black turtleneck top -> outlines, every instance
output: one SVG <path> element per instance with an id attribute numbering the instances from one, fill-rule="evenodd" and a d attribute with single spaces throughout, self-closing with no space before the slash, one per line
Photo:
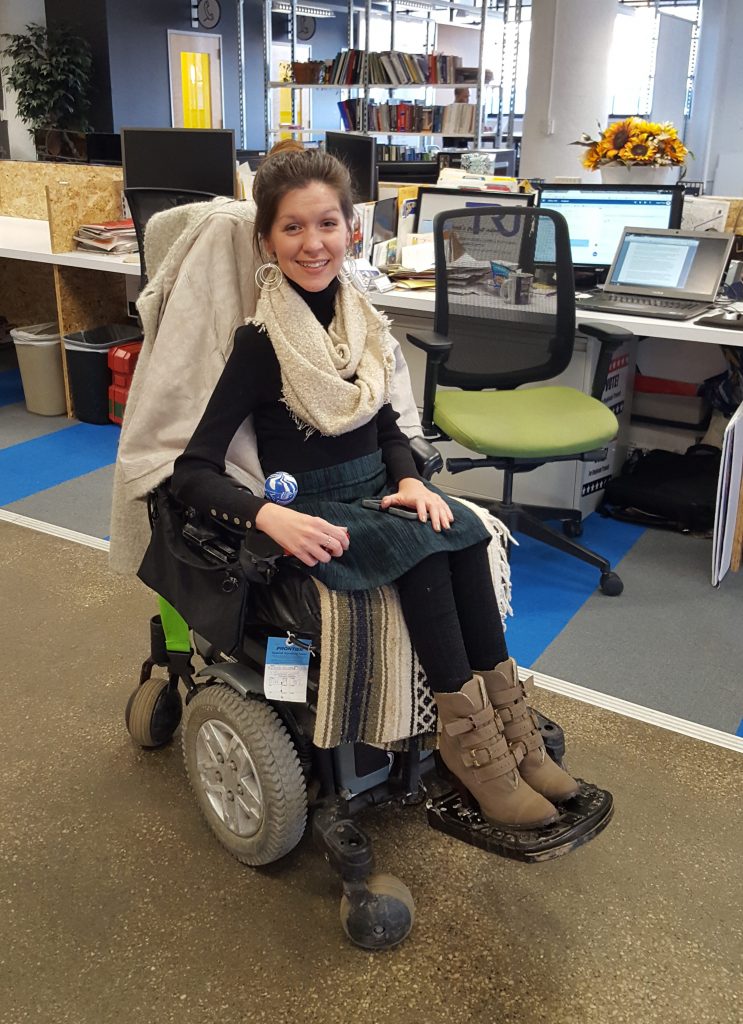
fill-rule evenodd
<path id="1" fill-rule="evenodd" d="M 418 477 L 408 440 L 397 425 L 398 414 L 386 403 L 367 424 L 339 436 L 325 436 L 316 431 L 308 437 L 295 423 L 281 398 L 282 391 L 280 366 L 267 333 L 250 324 L 237 329 L 232 351 L 200 422 L 183 454 L 176 460 L 171 487 L 178 499 L 202 512 L 249 528 L 266 499 L 248 492 L 225 474 L 225 455 L 234 435 L 245 419 L 252 414 L 257 440 L 259 460 L 265 475 L 281 470 L 293 473 L 329 467 L 381 450 L 389 477 L 396 483 L 404 477 Z M 339 282 L 335 280 L 322 292 L 308 292 L 290 281 L 325 329 L 332 321 Z"/>

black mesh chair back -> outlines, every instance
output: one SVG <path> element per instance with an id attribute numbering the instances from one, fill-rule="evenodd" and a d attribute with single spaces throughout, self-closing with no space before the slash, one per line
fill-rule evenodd
<path id="1" fill-rule="evenodd" d="M 201 202 L 208 202 L 215 198 L 216 194 L 194 190 L 159 188 L 126 188 L 124 192 L 131 213 L 140 254 L 141 266 L 140 292 L 147 282 L 144 241 L 145 231 L 148 221 L 154 214 L 170 208 Z"/>
<path id="2" fill-rule="evenodd" d="M 558 376 L 568 365 L 573 351 L 575 327 L 575 298 L 568 228 L 564 217 L 551 211 L 520 207 L 476 207 L 442 212 L 434 218 L 436 296 L 435 331 L 455 341 L 450 354 L 439 370 L 438 384 L 467 390 L 512 389 L 527 382 L 542 381 Z"/>

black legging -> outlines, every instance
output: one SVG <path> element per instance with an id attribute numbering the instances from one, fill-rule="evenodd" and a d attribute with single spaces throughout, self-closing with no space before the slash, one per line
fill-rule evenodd
<path id="1" fill-rule="evenodd" d="M 403 614 L 414 646 L 433 692 L 452 692 L 458 690 L 472 675 L 472 669 L 487 670 L 509 658 L 487 556 L 487 540 L 453 553 L 434 553 L 396 580 Z"/>

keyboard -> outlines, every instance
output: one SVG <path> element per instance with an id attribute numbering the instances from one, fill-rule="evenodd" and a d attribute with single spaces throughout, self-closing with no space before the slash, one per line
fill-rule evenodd
<path id="1" fill-rule="evenodd" d="M 577 309 L 602 312 L 613 312 L 646 317 L 674 320 L 684 320 L 693 318 L 710 309 L 712 304 L 693 300 L 677 299 L 635 295 L 621 295 L 613 293 L 601 293 L 576 301 Z"/>

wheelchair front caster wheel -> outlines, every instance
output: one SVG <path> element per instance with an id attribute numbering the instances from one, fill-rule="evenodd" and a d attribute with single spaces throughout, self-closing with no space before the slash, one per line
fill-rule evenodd
<path id="1" fill-rule="evenodd" d="M 171 686 L 169 679 L 157 678 L 150 678 L 134 690 L 129 699 L 125 711 L 125 720 L 127 729 L 134 742 L 146 749 L 153 749 L 164 746 L 170 741 L 181 720 L 182 708 L 181 698 L 176 685 Z"/>
<path id="2" fill-rule="evenodd" d="M 414 902 L 410 890 L 400 879 L 388 874 L 379 874 L 368 877 L 365 888 L 344 894 L 341 900 L 340 913 L 341 924 L 346 935 L 354 944 L 371 951 L 389 949 L 403 941 L 411 931 L 414 921 Z"/>
<path id="3" fill-rule="evenodd" d="M 562 531 L 565 536 L 573 539 L 578 538 L 583 535 L 583 523 L 579 520 L 567 520 L 562 522 Z"/>
<path id="4" fill-rule="evenodd" d="M 617 596 L 621 594 L 623 590 L 623 582 L 617 574 L 613 572 L 603 572 L 600 578 L 600 588 L 603 593 L 608 596 Z"/>

